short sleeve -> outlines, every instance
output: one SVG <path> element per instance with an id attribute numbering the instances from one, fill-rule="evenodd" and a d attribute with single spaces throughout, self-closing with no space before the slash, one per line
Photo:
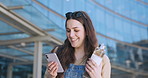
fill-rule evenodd
<path id="1" fill-rule="evenodd" d="M 110 78 L 111 72 L 111 66 L 110 61 L 107 55 L 105 55 L 103 56 L 102 65 L 102 71 L 101 72 L 102 78 Z"/>

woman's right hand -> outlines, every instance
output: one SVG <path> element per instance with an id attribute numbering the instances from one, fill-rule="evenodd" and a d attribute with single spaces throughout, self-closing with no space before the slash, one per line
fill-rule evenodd
<path id="1" fill-rule="evenodd" d="M 56 62 L 49 62 L 47 66 L 48 70 L 48 71 L 50 78 L 56 78 L 57 75 L 58 65 Z"/>

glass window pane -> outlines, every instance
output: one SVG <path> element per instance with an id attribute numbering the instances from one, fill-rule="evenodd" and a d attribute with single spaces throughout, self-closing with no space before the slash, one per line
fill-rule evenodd
<path id="1" fill-rule="evenodd" d="M 114 23 L 114 18 L 111 14 L 107 13 L 106 14 L 106 24 L 107 34 L 106 35 L 112 38 L 114 38 L 114 34 L 116 33 L 114 33 L 115 29 L 114 26 L 115 28 Z"/>
<path id="2" fill-rule="evenodd" d="M 131 24 L 130 23 L 125 21 L 123 24 L 123 33 L 124 39 L 123 39 L 125 42 L 132 43 L 132 38 L 131 34 L 132 36 L 131 31 Z"/>
<path id="3" fill-rule="evenodd" d="M 1 28 L 0 33 L 4 33 L 17 32 L 21 32 L 15 28 L 11 26 L 6 23 L 5 23 L 2 21 L 0 21 L 0 30 Z"/>
<path id="4" fill-rule="evenodd" d="M 29 35 L 25 34 L 14 34 L 10 35 L 0 35 L 0 40 L 9 40 L 18 39 L 30 37 Z"/>
<path id="5" fill-rule="evenodd" d="M 134 25 L 132 25 L 132 31 L 131 29 L 132 33 L 132 38 L 133 42 L 137 42 L 140 41 L 140 30 L 138 26 Z"/>
<path id="6" fill-rule="evenodd" d="M 122 33 L 123 32 L 122 28 L 123 30 L 122 26 L 122 22 L 119 18 L 115 18 L 115 29 L 114 34 L 116 39 L 123 41 L 123 38 Z"/>
<path id="7" fill-rule="evenodd" d="M 63 10 L 62 8 L 63 12 L 69 12 L 74 11 L 75 5 L 74 4 L 74 0 L 64 0 L 63 3 Z"/>

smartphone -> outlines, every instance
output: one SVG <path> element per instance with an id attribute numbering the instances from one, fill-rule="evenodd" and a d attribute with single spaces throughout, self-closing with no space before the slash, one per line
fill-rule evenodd
<path id="1" fill-rule="evenodd" d="M 56 72 L 60 73 L 64 72 L 63 68 L 56 54 L 57 53 L 49 53 L 44 55 L 46 55 L 47 62 L 48 61 L 49 62 L 53 61 L 58 63 L 58 71 Z"/>

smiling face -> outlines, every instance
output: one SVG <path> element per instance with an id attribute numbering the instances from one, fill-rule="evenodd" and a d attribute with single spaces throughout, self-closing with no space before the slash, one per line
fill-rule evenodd
<path id="1" fill-rule="evenodd" d="M 69 42 L 70 42 L 72 47 L 77 48 L 84 47 L 85 33 L 84 26 L 78 21 L 73 19 L 69 19 L 67 22 L 66 30 L 66 34 L 68 38 Z"/>

